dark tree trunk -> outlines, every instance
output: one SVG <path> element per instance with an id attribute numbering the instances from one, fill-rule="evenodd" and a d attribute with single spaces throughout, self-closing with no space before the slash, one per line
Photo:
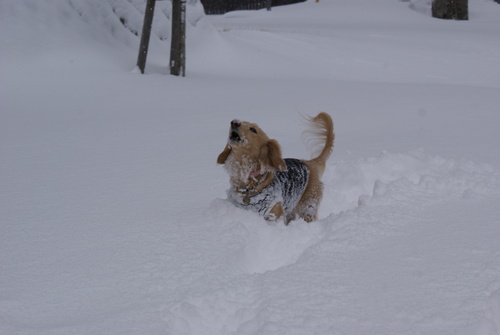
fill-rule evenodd
<path id="1" fill-rule="evenodd" d="M 436 18 L 444 19 L 463 20 L 468 20 L 468 0 L 434 0 L 432 4 L 432 16 Z"/>
<path id="2" fill-rule="evenodd" d="M 181 76 L 185 77 L 185 41 L 186 9 L 186 0 L 172 0 L 172 33 L 171 42 L 170 65 L 170 71 L 171 75 Z"/>
<path id="3" fill-rule="evenodd" d="M 156 0 L 147 0 L 145 11 L 145 14 L 143 26 L 139 51 L 137 65 L 143 75 L 144 73 L 145 67 L 148 49 L 151 31 L 155 5 Z"/>

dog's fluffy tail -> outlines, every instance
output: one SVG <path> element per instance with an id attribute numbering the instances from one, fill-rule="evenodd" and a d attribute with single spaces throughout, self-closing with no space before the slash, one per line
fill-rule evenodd
<path id="1" fill-rule="evenodd" d="M 308 136 L 307 142 L 312 145 L 315 158 L 314 158 L 309 161 L 317 166 L 321 177 L 325 168 L 326 163 L 333 149 L 335 136 L 333 122 L 329 114 L 322 112 L 316 116 L 307 118 L 310 128 L 303 133 Z"/>

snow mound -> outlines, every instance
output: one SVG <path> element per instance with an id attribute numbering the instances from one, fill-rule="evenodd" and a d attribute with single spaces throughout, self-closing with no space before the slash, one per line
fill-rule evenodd
<path id="1" fill-rule="evenodd" d="M 470 197 L 489 188 L 489 176 L 495 170 L 490 165 L 474 163 L 466 160 L 454 160 L 426 154 L 423 150 L 415 150 L 407 153 L 395 153 L 383 152 L 378 157 L 364 158 L 353 161 L 338 161 L 326 171 L 323 179 L 326 186 L 323 206 L 330 212 L 336 212 L 351 209 L 361 205 L 366 205 L 374 201 L 398 201 L 409 197 L 414 193 L 427 193 L 429 197 L 434 197 L 438 193 L 443 200 L 452 197 Z M 335 208 L 329 205 L 335 203 Z"/>
<path id="2" fill-rule="evenodd" d="M 238 242 L 237 251 L 230 254 L 228 262 L 234 267 L 248 273 L 260 273 L 281 268 L 295 263 L 307 248 L 315 244 L 325 234 L 326 224 L 320 223 L 308 226 L 303 220 L 292 221 L 287 227 L 280 223 L 270 224 L 257 214 L 247 210 L 236 207 L 227 200 L 217 199 L 211 205 L 207 212 L 209 219 L 227 227 Z"/>
<path id="3" fill-rule="evenodd" d="M 38 45 L 40 50 L 46 50 L 47 46 L 57 47 L 78 46 L 84 41 L 88 42 L 117 43 L 137 47 L 142 29 L 146 0 L 28 0 L 10 1 L 0 0 L 0 37 L 7 42 L 7 47 L 2 49 L 9 51 L 16 50 L 33 51 L 33 45 Z M 155 8 L 152 31 L 152 42 L 170 40 L 171 20 L 171 1 L 157 1 Z M 204 15 L 203 7 L 200 2 L 193 0 L 188 2 L 187 15 L 188 29 L 192 29 Z M 39 44 L 43 41 L 43 45 Z"/>

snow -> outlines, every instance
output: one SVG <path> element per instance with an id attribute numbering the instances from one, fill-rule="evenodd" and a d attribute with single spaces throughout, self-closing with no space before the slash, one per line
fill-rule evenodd
<path id="1" fill-rule="evenodd" d="M 0 0 L 0 334 L 381 334 L 500 335 L 500 173 L 499 136 L 500 42 L 500 6 L 491 0 L 469 0 L 470 21 L 438 21 L 429 16 L 428 0 L 322 0 L 264 10 L 232 12 L 221 16 L 203 17 L 199 3 L 189 2 L 186 78 L 168 76 L 170 2 L 158 1 L 145 76 L 135 72 L 144 0 Z M 286 157 L 309 158 L 309 153 L 301 141 L 302 115 L 315 115 L 322 110 L 333 116 L 337 142 L 324 174 L 325 193 L 317 222 L 294 221 L 288 226 L 267 223 L 255 213 L 238 208 L 227 201 L 228 175 L 214 160 L 225 146 L 229 122 L 236 118 L 257 123 L 270 136 L 278 140 Z"/>

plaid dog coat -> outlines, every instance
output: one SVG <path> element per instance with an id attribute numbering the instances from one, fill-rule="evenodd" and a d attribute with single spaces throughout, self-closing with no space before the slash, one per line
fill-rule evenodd
<path id="1" fill-rule="evenodd" d="M 290 215 L 300 200 L 305 190 L 308 183 L 310 171 L 306 164 L 299 160 L 287 158 L 285 161 L 287 168 L 286 172 L 276 171 L 273 181 L 266 187 L 256 194 L 252 194 L 252 189 L 231 188 L 228 192 L 228 199 L 237 206 L 257 212 L 263 216 L 267 216 L 272 208 L 278 203 L 281 202 L 283 208 L 286 216 Z"/>

